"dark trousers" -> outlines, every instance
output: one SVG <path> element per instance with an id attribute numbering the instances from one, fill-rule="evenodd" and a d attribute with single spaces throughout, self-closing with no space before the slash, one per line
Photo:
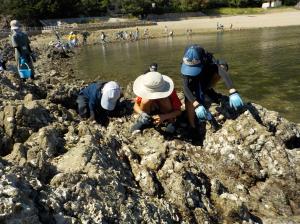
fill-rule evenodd
<path id="1" fill-rule="evenodd" d="M 79 94 L 76 101 L 78 108 L 78 112 L 80 116 L 80 117 L 85 118 L 89 118 L 90 114 L 89 107 L 89 103 L 88 98 L 81 94 Z"/>
<path id="2" fill-rule="evenodd" d="M 5 71 L 6 69 L 6 61 L 2 60 L 0 60 L 0 65 Z"/>

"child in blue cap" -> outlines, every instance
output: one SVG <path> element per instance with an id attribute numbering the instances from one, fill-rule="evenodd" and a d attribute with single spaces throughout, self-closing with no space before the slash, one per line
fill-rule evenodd
<path id="1" fill-rule="evenodd" d="M 192 128 L 196 128 L 195 114 L 199 121 L 204 121 L 211 120 L 212 116 L 208 110 L 205 106 L 204 101 L 204 95 L 208 95 L 212 100 L 217 100 L 220 95 L 215 92 L 212 87 L 222 78 L 226 85 L 229 90 L 229 100 L 230 106 L 236 110 L 243 106 L 243 102 L 238 92 L 233 88 L 233 84 L 227 72 L 228 71 L 228 67 L 227 63 L 214 60 L 213 55 L 205 51 L 202 47 L 196 44 L 194 44 L 187 47 L 184 54 L 182 63 L 181 68 L 181 72 L 183 79 L 184 84 L 185 104 L 189 122 Z"/>

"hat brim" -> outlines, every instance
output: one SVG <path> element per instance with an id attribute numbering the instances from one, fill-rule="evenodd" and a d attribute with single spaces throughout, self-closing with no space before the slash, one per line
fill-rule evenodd
<path id="1" fill-rule="evenodd" d="M 196 76 L 200 74 L 202 70 L 202 66 L 193 66 L 187 65 L 184 63 L 182 63 L 181 68 L 181 72 L 183 75 L 190 76 Z"/>
<path id="2" fill-rule="evenodd" d="M 21 28 L 18 26 L 13 26 L 12 25 L 11 30 L 15 30 Z"/>
<path id="3" fill-rule="evenodd" d="M 116 105 L 118 100 L 112 99 L 109 98 L 108 95 L 104 93 L 102 96 L 101 100 L 101 104 L 102 108 L 104 108 L 106 110 L 111 111 L 115 109 Z"/>
<path id="4" fill-rule="evenodd" d="M 169 96 L 170 96 L 174 89 L 174 84 L 171 78 L 165 75 L 162 75 L 164 83 L 158 88 L 160 89 L 150 89 L 144 85 L 144 75 L 140 75 L 134 82 L 133 87 L 133 92 L 138 96 L 147 99 L 158 99 L 165 98 Z"/>

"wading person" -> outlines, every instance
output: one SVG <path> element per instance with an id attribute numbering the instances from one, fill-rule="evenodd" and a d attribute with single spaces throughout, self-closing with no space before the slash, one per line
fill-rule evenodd
<path id="1" fill-rule="evenodd" d="M 87 43 L 87 39 L 90 34 L 89 32 L 85 31 L 84 31 L 81 33 L 82 37 L 82 45 L 86 45 Z"/>
<path id="2" fill-rule="evenodd" d="M 236 110 L 243 106 L 243 102 L 237 90 L 233 88 L 233 84 L 228 73 L 228 66 L 226 63 L 216 61 L 210 53 L 206 52 L 203 48 L 196 44 L 187 47 L 184 54 L 181 68 L 181 72 L 183 79 L 183 86 L 185 97 L 185 103 L 189 124 L 194 130 L 196 127 L 195 114 L 199 121 L 210 121 L 214 119 L 206 107 L 205 102 L 205 94 L 214 101 L 218 101 L 221 95 L 221 94 L 216 93 L 212 87 L 222 78 L 229 90 L 229 100 L 230 106 Z"/>
<path id="3" fill-rule="evenodd" d="M 104 44 L 108 42 L 107 39 L 107 35 L 102 31 L 100 36 L 100 40 L 102 44 Z"/>
<path id="4" fill-rule="evenodd" d="M 78 106 L 78 112 L 81 118 L 87 118 L 92 121 L 96 120 L 99 116 L 103 116 L 108 111 L 112 111 L 115 109 L 118 102 L 121 96 L 121 89 L 118 83 L 113 81 L 105 82 L 100 81 L 98 82 L 92 83 L 80 91 L 76 101 Z"/>
<path id="5" fill-rule="evenodd" d="M 157 72 L 158 68 L 158 64 L 156 63 L 151 63 L 149 67 L 145 72 L 145 74 L 149 72 Z"/>
<path id="6" fill-rule="evenodd" d="M 167 76 L 163 75 L 158 72 L 153 71 L 140 76 L 134 81 L 133 88 L 133 92 L 137 95 L 134 106 L 134 110 L 139 116 L 136 123 L 132 126 L 131 130 L 133 134 L 140 132 L 145 128 L 153 125 L 157 125 L 166 124 L 166 132 L 171 133 L 175 133 L 175 128 L 174 124 L 177 118 L 181 113 L 181 103 L 174 88 L 173 80 Z"/>
<path id="7" fill-rule="evenodd" d="M 35 75 L 33 66 L 32 61 L 34 61 L 34 63 L 36 59 L 34 54 L 32 50 L 31 51 L 30 42 L 28 36 L 28 35 L 21 31 L 21 27 L 20 23 L 16 20 L 12 20 L 10 23 L 12 34 L 11 38 L 12 44 L 15 50 L 15 59 L 17 63 L 18 69 L 20 65 L 20 63 L 26 63 L 29 67 L 31 70 L 31 79 L 34 79 L 34 75 Z"/>

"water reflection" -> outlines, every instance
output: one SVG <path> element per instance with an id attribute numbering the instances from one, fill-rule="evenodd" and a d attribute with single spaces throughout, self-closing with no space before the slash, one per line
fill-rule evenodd
<path id="1" fill-rule="evenodd" d="M 209 34 L 193 35 L 190 39 L 186 36 L 170 38 L 143 40 L 136 42 L 127 42 L 89 47 L 83 49 L 77 61 L 79 72 L 78 76 L 85 79 L 88 77 L 83 74 L 89 74 L 88 78 L 92 79 L 96 78 L 99 73 L 101 73 L 101 79 L 108 80 L 114 79 L 125 85 L 144 72 L 152 62 L 158 63 L 160 72 L 172 77 L 177 87 L 181 87 L 180 65 L 185 46 L 192 43 L 197 43 L 203 46 L 209 51 L 214 53 L 215 57 L 224 59 L 229 63 L 230 73 L 235 85 L 246 100 L 256 102 L 274 110 L 281 112 L 286 117 L 295 121 L 300 122 L 300 78 L 299 74 L 300 66 L 299 60 L 300 56 L 300 27 L 290 27 L 288 28 L 264 29 L 244 31 L 219 32 L 214 34 Z M 227 93 L 227 91 L 222 84 L 218 84 L 218 89 Z"/>

